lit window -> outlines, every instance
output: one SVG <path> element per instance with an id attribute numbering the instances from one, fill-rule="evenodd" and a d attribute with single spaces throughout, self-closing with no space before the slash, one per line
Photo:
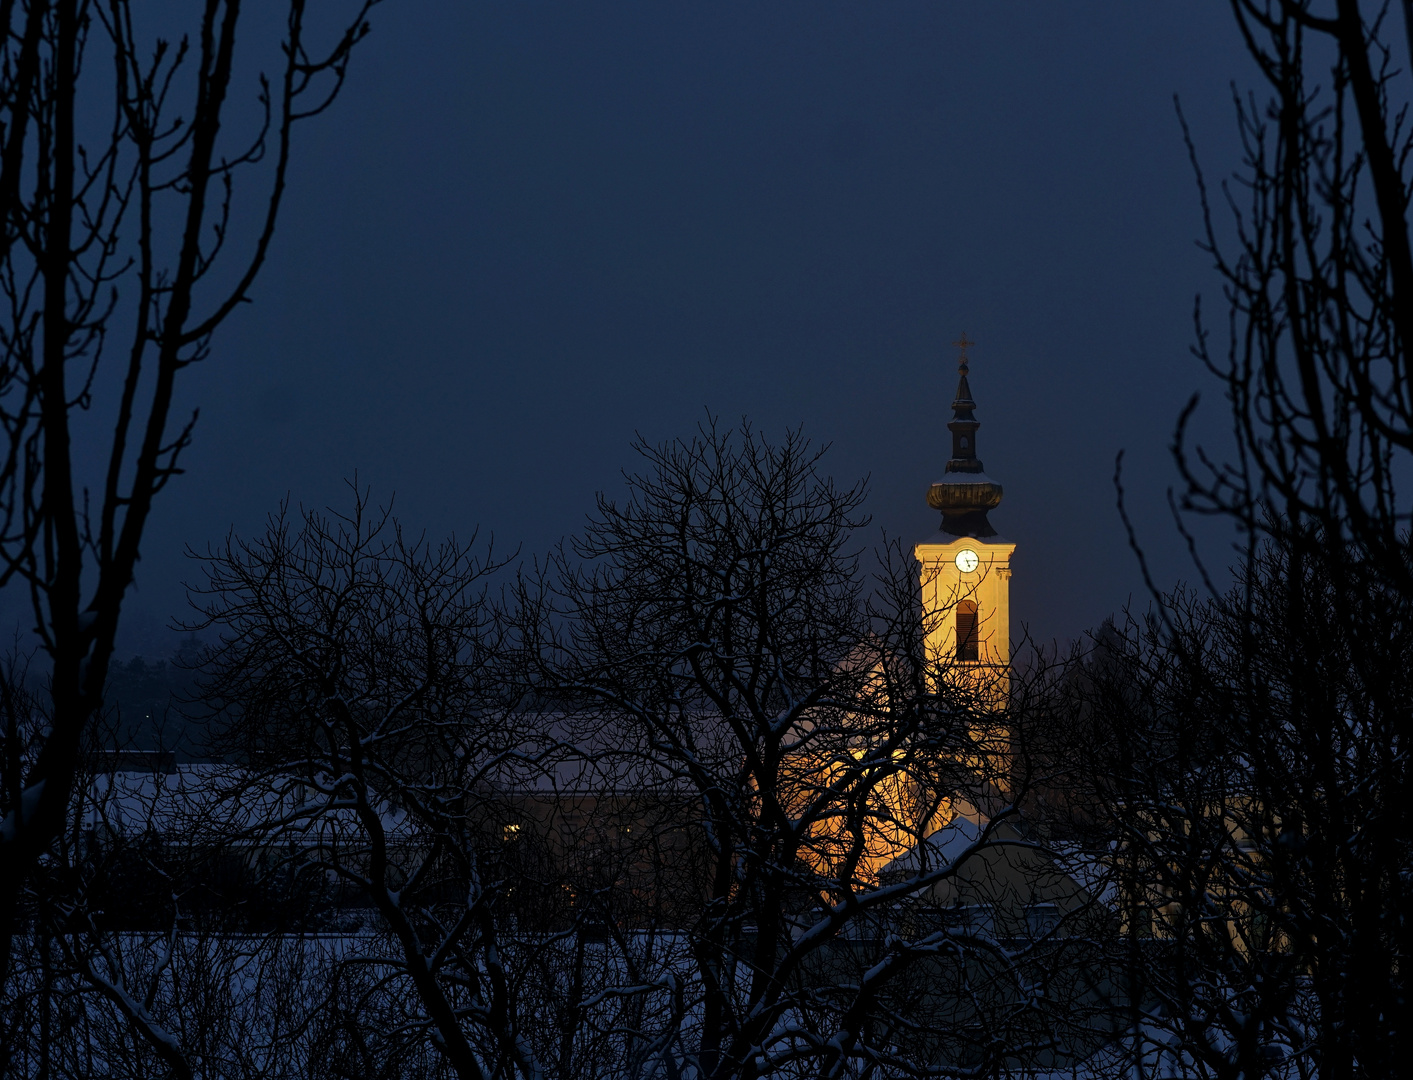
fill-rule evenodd
<path id="1" fill-rule="evenodd" d="M 516 840 L 521 830 L 521 825 L 517 823 L 503 825 L 503 839 L 506 841 Z"/>
<path id="2" fill-rule="evenodd" d="M 978 635 L 978 616 L 976 602 L 963 600 L 958 602 L 956 609 L 956 635 L 957 647 L 956 658 L 960 661 L 975 661 L 979 659 Z"/>

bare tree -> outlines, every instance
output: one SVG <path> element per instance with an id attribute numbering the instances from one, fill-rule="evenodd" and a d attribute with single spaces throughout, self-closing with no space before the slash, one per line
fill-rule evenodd
<path id="1" fill-rule="evenodd" d="M 1174 1050 L 1196 1076 L 1377 1075 L 1396 1061 L 1409 1036 L 1403 1012 L 1406 868 L 1413 854 L 1397 781 L 1413 642 L 1408 597 L 1386 587 L 1331 622 L 1345 585 L 1325 576 L 1324 567 L 1272 542 L 1261 549 L 1254 573 L 1220 597 L 1202 600 L 1184 591 L 1166 597 L 1166 614 L 1105 634 L 1082 676 L 1071 681 L 1074 725 L 1065 730 L 1069 750 L 1077 756 L 1068 793 L 1106 854 L 1125 927 L 1132 1027 L 1148 1042 L 1147 1052 Z"/>
<path id="2" fill-rule="evenodd" d="M 1406 120 L 1413 38 L 1393 34 L 1391 6 L 1347 0 L 1232 0 L 1235 22 L 1265 82 L 1262 92 L 1236 99 L 1245 162 L 1222 192 L 1231 215 L 1228 230 L 1203 183 L 1206 238 L 1228 301 L 1225 339 L 1214 337 L 1199 313 L 1197 353 L 1221 382 L 1232 410 L 1234 454 L 1218 454 L 1189 445 L 1184 412 L 1176 443 L 1186 510 L 1229 517 L 1245 534 L 1233 590 L 1205 601 L 1158 596 L 1153 629 L 1128 635 L 1129 684 L 1108 695 L 1103 711 L 1126 734 L 1111 741 L 1131 756 L 1107 759 L 1110 807 L 1142 872 L 1131 879 L 1173 964 L 1166 1000 L 1176 1036 L 1212 1075 L 1258 1074 L 1283 1055 L 1323 1076 L 1380 1075 L 1404 1055 L 1410 931 L 1406 918 L 1409 821 L 1407 607 L 1413 588 L 1408 511 L 1398 497 L 1413 452 L 1413 265 L 1408 226 L 1410 133 Z M 1413 36 L 1413 7 L 1399 13 Z"/>
<path id="3" fill-rule="evenodd" d="M 1309 527 L 1329 545 L 1356 540 L 1390 579 L 1410 587 L 1405 557 L 1409 517 L 1396 496 L 1401 464 L 1413 449 L 1413 256 L 1408 229 L 1410 131 L 1403 121 L 1412 53 L 1390 38 L 1388 6 L 1338 0 L 1325 5 L 1302 0 L 1232 0 L 1237 25 L 1266 83 L 1268 98 L 1237 98 L 1237 119 L 1246 158 L 1232 185 L 1222 185 L 1235 228 L 1231 244 L 1202 183 L 1207 244 L 1229 301 L 1229 333 L 1224 357 L 1198 317 L 1198 355 L 1222 382 L 1231 402 L 1238 456 L 1231 465 L 1185 452 L 1179 430 L 1179 456 L 1192 509 L 1232 516 L 1254 537 L 1271 521 Z"/>
<path id="4" fill-rule="evenodd" d="M 17 939 L 11 995 L 6 1000 L 5 1074 L 84 1077 L 156 1075 L 246 1078 L 308 1075 L 325 1017 L 336 1014 L 338 939 L 316 935 L 319 897 L 286 874 L 290 861 L 278 852 L 240 844 L 246 808 L 240 771 L 213 764 L 182 766 L 137 767 L 127 755 L 102 754 L 76 799 L 65 831 L 42 860 L 28 901 L 31 932 Z"/>
<path id="5" fill-rule="evenodd" d="M 130 586 L 153 500 L 179 470 L 196 422 L 172 417 L 175 386 L 183 369 L 206 358 L 216 330 L 249 293 L 268 252 L 283 196 L 295 126 L 326 108 L 343 83 L 352 50 L 366 32 L 367 0 L 355 0 L 349 19 L 321 53 L 307 40 L 305 0 L 290 0 L 275 77 L 258 83 L 254 134 L 234 143 L 229 113 L 242 11 L 239 0 L 212 0 L 193 9 L 195 28 L 172 39 L 145 29 L 157 15 L 125 0 L 25 0 L 0 5 L 0 296 L 0 419 L 6 432 L 0 462 L 0 582 L 25 592 L 50 670 L 46 734 L 28 759 L 13 728 L 6 733 L 0 860 L 0 985 L 5 979 L 20 898 L 39 859 L 61 830 L 73 794 L 85 729 L 100 706 L 124 597 Z M 236 177 L 263 159 L 270 161 L 262 195 L 250 205 L 236 203 Z M 89 476 L 76 450 L 81 437 L 107 446 L 98 468 Z M 115 398 L 107 399 L 106 354 L 116 348 Z"/>
<path id="6" fill-rule="evenodd" d="M 536 761 L 536 739 L 518 720 L 515 685 L 498 670 L 498 619 L 485 598 L 485 580 L 498 564 L 455 540 L 433 547 L 405 536 L 387 511 L 372 511 L 361 492 L 347 516 L 282 510 L 256 541 L 236 540 L 202 557 L 208 581 L 194 599 L 204 614 L 192 629 L 217 629 L 222 641 L 208 659 L 207 697 L 230 707 L 218 744 L 251 771 L 246 798 L 264 806 L 248 830 L 265 845 L 293 844 L 301 873 L 328 877 L 372 910 L 372 934 L 342 960 L 374 972 L 369 998 L 382 998 L 378 1012 L 400 1011 L 395 1027 L 404 1041 L 433 1045 L 458 1077 L 539 1074 L 528 1036 L 519 1026 L 496 920 L 503 821 L 513 809 L 503 796 Z"/>
<path id="7" fill-rule="evenodd" d="M 921 606 L 915 564 L 895 546 L 885 549 L 875 580 L 863 573 L 857 543 L 863 489 L 838 487 L 819 471 L 820 454 L 797 431 L 773 445 L 748 428 L 722 431 L 712 422 L 694 439 L 638 448 L 647 470 L 630 476 L 624 501 L 602 497 L 586 531 L 539 575 L 525 577 L 519 599 L 526 653 L 544 701 L 554 702 L 586 759 L 603 769 L 613 762 L 645 798 L 674 803 L 702 832 L 699 909 L 679 935 L 687 962 L 672 979 L 636 989 L 657 996 L 659 1015 L 669 1015 L 684 979 L 690 991 L 663 1043 L 663 1060 L 706 1077 L 839 1076 L 880 1068 L 892 1072 L 975 1067 L 932 1059 L 914 1036 L 930 1024 L 889 995 L 906 971 L 963 957 L 988 957 L 997 993 L 984 1004 L 992 1018 L 1031 1000 L 1017 955 L 996 927 L 941 921 L 914 931 L 904 913 L 956 881 L 989 849 L 1036 850 L 1039 845 L 1006 827 L 1016 814 L 1004 738 L 1006 700 L 980 667 L 957 672 L 926 653 L 927 618 Z M 952 846 L 927 840 L 969 810 L 977 826 Z M 946 1015 L 934 996 L 932 1020 Z"/>

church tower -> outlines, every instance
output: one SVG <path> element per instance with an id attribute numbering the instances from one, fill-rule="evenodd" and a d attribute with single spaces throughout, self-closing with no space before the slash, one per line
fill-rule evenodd
<path id="1" fill-rule="evenodd" d="M 998 536 L 987 516 L 1001 501 L 1003 488 L 986 475 L 976 452 L 977 421 L 969 381 L 968 347 L 974 344 L 963 335 L 959 342 L 959 382 L 948 427 L 952 438 L 952 454 L 942 478 L 929 487 L 927 503 L 943 515 L 939 531 L 914 547 L 919 562 L 929 658 L 946 669 L 972 669 L 1004 694 L 1011 657 L 1009 606 L 1010 562 L 1016 545 Z"/>

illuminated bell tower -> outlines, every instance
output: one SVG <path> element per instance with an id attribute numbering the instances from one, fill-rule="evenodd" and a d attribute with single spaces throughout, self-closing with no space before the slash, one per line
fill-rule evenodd
<path id="1" fill-rule="evenodd" d="M 1009 607 L 1010 561 L 1016 545 L 997 536 L 986 515 L 1000 503 L 1004 489 L 986 475 L 976 452 L 976 433 L 979 427 L 968 379 L 969 367 L 966 349 L 974 344 L 963 335 L 959 342 L 959 382 L 948 427 L 952 437 L 952 454 L 942 478 L 929 487 L 927 503 L 943 514 L 939 531 L 916 546 L 915 555 L 921 565 L 921 582 L 929 659 L 947 669 L 974 669 L 977 676 L 987 675 L 1004 694 L 1011 656 Z"/>

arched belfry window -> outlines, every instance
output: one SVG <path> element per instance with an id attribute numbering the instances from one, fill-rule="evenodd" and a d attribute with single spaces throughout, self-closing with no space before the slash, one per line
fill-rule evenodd
<path id="1" fill-rule="evenodd" d="M 978 629 L 978 616 L 977 605 L 974 601 L 962 600 L 956 604 L 956 640 L 957 644 L 956 657 L 958 661 L 975 661 L 979 659 Z"/>

